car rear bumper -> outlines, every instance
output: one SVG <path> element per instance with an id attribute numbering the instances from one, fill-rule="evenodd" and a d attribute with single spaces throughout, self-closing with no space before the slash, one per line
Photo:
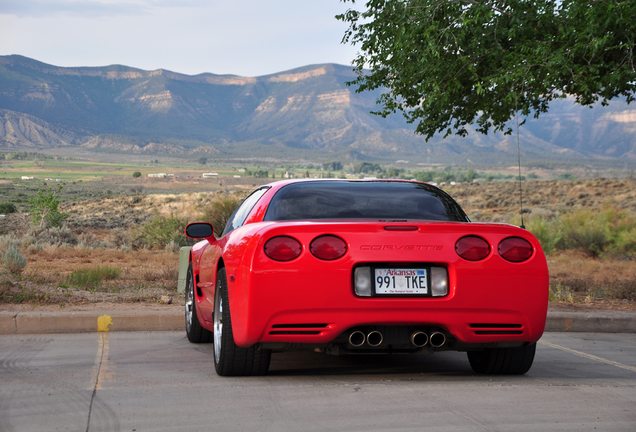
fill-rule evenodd
<path id="1" fill-rule="evenodd" d="M 367 326 L 400 326 L 436 328 L 464 343 L 481 343 L 511 341 L 535 342 L 542 336 L 546 322 L 548 298 L 548 272 L 522 272 L 514 282 L 509 282 L 506 277 L 498 278 L 488 277 L 484 271 L 475 270 L 470 277 L 459 277 L 456 267 L 449 267 L 450 289 L 448 295 L 440 298 L 424 297 L 357 297 L 354 293 L 350 269 L 332 269 L 326 278 L 320 271 L 292 272 L 253 272 L 243 294 L 235 296 L 244 301 L 231 303 L 232 310 L 239 309 L 240 313 L 233 313 L 233 330 L 236 343 L 244 347 L 263 342 L 278 342 L 318 344 L 331 342 L 349 329 Z"/>

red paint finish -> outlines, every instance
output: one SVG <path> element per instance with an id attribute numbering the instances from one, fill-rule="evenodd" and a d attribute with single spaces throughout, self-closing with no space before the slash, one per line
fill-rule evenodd
<path id="1" fill-rule="evenodd" d="M 392 221 L 387 231 L 387 221 L 369 220 L 317 220 L 262 222 L 268 204 L 274 194 L 291 180 L 273 183 L 249 214 L 244 224 L 219 240 L 203 241 L 194 246 L 191 253 L 194 271 L 203 295 L 196 297 L 197 312 L 210 321 L 217 271 L 222 265 L 233 278 L 228 286 L 234 341 L 244 347 L 263 342 L 328 343 L 351 327 L 369 325 L 423 325 L 441 328 L 460 341 L 468 343 L 511 341 L 536 342 L 544 331 L 548 301 L 548 271 L 545 256 L 536 238 L 527 231 L 511 225 L 462 222 Z M 356 267 L 376 264 L 392 267 L 445 267 L 448 272 L 448 295 L 441 297 L 356 297 L 353 285 L 353 274 Z M 269 241 L 282 236 L 294 239 L 300 246 L 298 255 L 288 261 L 278 261 L 269 257 L 265 248 Z M 330 260 L 317 258 L 311 249 L 313 241 L 332 235 L 342 240 L 346 252 Z M 270 334 L 275 327 L 313 323 L 327 324 L 312 334 Z M 489 334 L 483 331 L 483 324 L 514 324 L 518 334 Z M 532 249 L 530 256 L 520 263 L 500 256 L 501 244 L 516 251 L 514 257 L 527 255 L 526 244 Z M 455 249 L 458 244 L 470 254 L 478 260 L 463 259 Z M 472 255 L 469 249 L 477 247 L 479 253 Z M 202 325 L 211 330 L 211 323 L 204 321 Z M 464 246 L 460 240 L 469 238 L 469 242 Z M 509 247 L 510 238 L 519 239 Z M 488 246 L 488 253 L 483 254 L 484 244 Z"/>

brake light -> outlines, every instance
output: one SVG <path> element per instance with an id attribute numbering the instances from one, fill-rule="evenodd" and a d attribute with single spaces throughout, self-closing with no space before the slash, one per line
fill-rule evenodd
<path id="1" fill-rule="evenodd" d="M 517 237 L 511 237 L 503 240 L 499 243 L 498 250 L 500 255 L 506 260 L 517 263 L 525 261 L 531 257 L 533 253 L 533 247 L 527 240 Z"/>
<path id="2" fill-rule="evenodd" d="M 487 257 L 490 253 L 491 248 L 488 242 L 481 237 L 473 236 L 467 236 L 458 240 L 455 246 L 455 249 L 458 255 L 463 258 L 470 261 L 478 261 Z"/>
<path id="3" fill-rule="evenodd" d="M 264 249 L 265 254 L 270 258 L 277 261 L 290 261 L 298 257 L 303 249 L 300 243 L 292 237 L 284 236 L 279 236 L 273 238 L 266 242 Z"/>
<path id="4" fill-rule="evenodd" d="M 323 235 L 313 240 L 310 245 L 310 250 L 313 255 L 322 260 L 334 260 L 343 257 L 347 251 L 347 245 L 341 238 L 331 235 Z"/>

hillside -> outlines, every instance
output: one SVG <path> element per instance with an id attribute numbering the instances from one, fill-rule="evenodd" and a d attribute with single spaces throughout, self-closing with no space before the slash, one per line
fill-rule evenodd
<path id="1" fill-rule="evenodd" d="M 385 119 L 368 113 L 374 109 L 378 92 L 358 94 L 344 83 L 354 77 L 351 67 L 332 64 L 313 65 L 262 77 L 204 74 L 191 76 L 164 70 L 146 71 L 124 66 L 62 68 L 19 56 L 0 56 L 0 150 L 67 147 L 74 146 L 98 152 L 191 156 L 202 154 L 218 157 L 289 158 L 395 160 L 447 163 L 509 163 L 516 160 L 516 136 L 470 134 L 467 138 L 451 137 L 445 140 L 436 137 L 428 142 L 413 133 L 414 127 L 405 123 L 399 114 Z M 636 109 L 620 101 L 592 110 L 575 106 L 570 99 L 554 102 L 549 113 L 536 120 L 532 119 L 520 129 L 524 160 L 574 161 L 636 161 Z"/>

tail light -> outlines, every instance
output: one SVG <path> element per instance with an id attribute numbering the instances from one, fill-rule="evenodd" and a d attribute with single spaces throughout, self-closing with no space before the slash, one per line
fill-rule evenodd
<path id="1" fill-rule="evenodd" d="M 300 243 L 292 237 L 284 236 L 279 236 L 273 238 L 266 242 L 264 249 L 265 254 L 270 258 L 277 261 L 290 261 L 298 257 L 302 251 L 302 247 Z"/>
<path id="2" fill-rule="evenodd" d="M 463 258 L 470 261 L 478 261 L 487 257 L 490 253 L 491 248 L 488 242 L 482 238 L 477 236 L 467 236 L 458 240 L 455 246 L 455 249 L 458 255 Z"/>
<path id="3" fill-rule="evenodd" d="M 446 268 L 440 267 L 431 267 L 431 296 L 437 297 L 444 296 L 448 294 L 448 273 Z"/>
<path id="4" fill-rule="evenodd" d="M 341 238 L 331 235 L 323 235 L 313 240 L 310 245 L 310 250 L 313 255 L 322 260 L 334 260 L 344 256 L 347 251 L 347 245 Z"/>
<path id="5" fill-rule="evenodd" d="M 498 248 L 499 254 L 508 261 L 515 262 L 521 262 L 525 261 L 531 257 L 533 253 L 533 247 L 527 240 L 517 237 L 509 237 L 500 242 Z"/>

